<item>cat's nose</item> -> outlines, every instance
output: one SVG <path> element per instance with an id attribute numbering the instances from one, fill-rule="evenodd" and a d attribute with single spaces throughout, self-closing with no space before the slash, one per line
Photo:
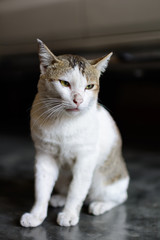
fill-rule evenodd
<path id="1" fill-rule="evenodd" d="M 73 100 L 73 101 L 77 106 L 78 108 L 79 106 L 83 101 L 83 99 L 81 95 L 79 94 L 75 94 Z"/>

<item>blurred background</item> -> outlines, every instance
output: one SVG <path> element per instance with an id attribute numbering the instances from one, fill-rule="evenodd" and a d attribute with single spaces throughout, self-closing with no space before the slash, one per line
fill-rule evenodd
<path id="1" fill-rule="evenodd" d="M 101 56 L 113 51 L 114 53 L 108 68 L 101 78 L 101 83 L 100 102 L 106 106 L 116 121 L 123 136 L 124 146 L 128 147 L 150 149 L 155 150 L 159 150 L 160 122 L 160 9 L 160 0 L 135 0 L 133 1 L 123 0 L 28 0 L 0 0 L 0 90 L 1 88 L 0 101 L 1 116 L 0 119 L 0 130 L 1 136 L 10 135 L 16 136 L 22 135 L 28 138 L 30 134 L 29 127 L 29 114 L 31 105 L 37 90 L 36 88 L 39 76 L 39 67 L 38 50 L 36 40 L 39 37 L 56 55 L 68 53 L 78 54 L 90 59 Z"/>

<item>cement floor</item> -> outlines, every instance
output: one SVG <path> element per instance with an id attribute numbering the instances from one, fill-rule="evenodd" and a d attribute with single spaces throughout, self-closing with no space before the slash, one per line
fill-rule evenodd
<path id="1" fill-rule="evenodd" d="M 128 201 L 124 204 L 103 215 L 96 217 L 92 216 L 87 213 L 87 207 L 85 206 L 82 210 L 80 221 L 77 226 L 68 228 L 58 226 L 56 223 L 56 218 L 57 214 L 60 209 L 49 208 L 48 216 L 42 225 L 36 228 L 31 228 L 27 229 L 20 226 L 19 221 L 21 214 L 32 207 L 34 193 L 33 184 L 34 186 L 33 177 L 34 149 L 31 141 L 21 137 L 9 136 L 1 136 L 0 139 L 0 210 L 0 240 L 52 240 L 126 240 L 132 240 L 136 239 L 145 240 L 156 240 L 160 239 L 160 153 L 148 151 L 139 151 L 135 149 L 124 149 L 124 153 L 127 163 L 131 178 Z"/>

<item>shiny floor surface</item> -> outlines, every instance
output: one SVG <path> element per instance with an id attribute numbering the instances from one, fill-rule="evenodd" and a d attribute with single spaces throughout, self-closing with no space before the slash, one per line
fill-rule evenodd
<path id="1" fill-rule="evenodd" d="M 87 213 L 87 205 L 82 210 L 79 224 L 77 226 L 68 228 L 58 226 L 56 223 L 56 217 L 60 209 L 49 208 L 48 216 L 42 225 L 36 228 L 24 228 L 19 225 L 19 219 L 22 214 L 23 213 L 32 207 L 34 193 L 33 184 L 34 186 L 33 177 L 34 150 L 32 143 L 24 138 L 7 136 L 1 136 L 0 139 L 0 210 L 0 240 L 6 240 L 10 239 L 15 240 L 52 240 L 85 240 L 131 240 L 135 239 L 146 240 L 153 240 L 160 239 L 160 153 L 147 151 L 140 151 L 133 149 L 132 150 L 124 149 L 124 153 L 127 163 L 131 178 L 128 201 L 124 204 L 103 215 L 96 217 L 92 216 Z"/>

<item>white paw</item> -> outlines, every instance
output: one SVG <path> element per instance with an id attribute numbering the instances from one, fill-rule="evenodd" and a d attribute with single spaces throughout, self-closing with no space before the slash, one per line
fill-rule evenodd
<path id="1" fill-rule="evenodd" d="M 74 214 L 70 212 L 61 212 L 60 214 L 59 212 L 57 219 L 57 223 L 61 226 L 70 227 L 68 226 L 73 226 L 77 224 L 79 220 L 79 216 L 76 214 Z"/>
<path id="2" fill-rule="evenodd" d="M 36 227 L 40 225 L 43 221 L 44 219 L 39 218 L 36 216 L 30 213 L 26 213 L 24 214 L 23 214 L 20 220 L 20 222 L 21 226 L 26 227 Z"/>
<path id="3" fill-rule="evenodd" d="M 95 215 L 100 215 L 107 211 L 111 209 L 109 205 L 108 204 L 108 203 L 98 201 L 96 202 L 92 202 L 89 206 L 89 213 Z"/>
<path id="4" fill-rule="evenodd" d="M 53 207 L 61 207 L 65 205 L 66 198 L 64 197 L 66 196 L 60 195 L 56 194 L 58 195 L 53 195 L 50 200 L 50 205 Z"/>

